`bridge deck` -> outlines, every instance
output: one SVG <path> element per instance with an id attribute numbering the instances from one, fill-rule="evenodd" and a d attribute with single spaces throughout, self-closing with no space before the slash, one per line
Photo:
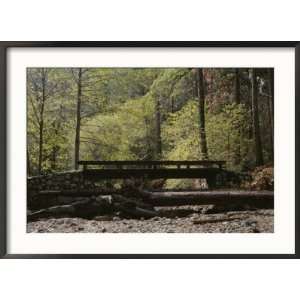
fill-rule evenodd
<path id="1" fill-rule="evenodd" d="M 145 168 L 152 168 L 154 169 L 164 167 L 172 168 L 173 167 L 181 168 L 183 167 L 187 168 L 194 167 L 211 167 L 216 166 L 221 168 L 225 165 L 225 161 L 210 160 L 186 161 L 140 161 L 142 160 L 136 161 L 131 161 L 79 161 L 79 165 L 82 165 L 86 170 L 90 166 L 96 166 L 101 167 L 106 169 L 125 168 L 134 168 L 134 169 L 142 167 Z"/>
<path id="2" fill-rule="evenodd" d="M 84 170 L 84 174 L 86 177 L 104 179 L 113 179 L 136 178 L 143 178 L 143 177 L 151 179 L 166 178 L 175 178 L 173 179 L 180 178 L 206 178 L 214 176 L 221 172 L 219 168 L 193 168 L 187 169 L 189 168 L 181 169 L 152 169 L 142 168 L 140 169 L 88 169 Z"/>

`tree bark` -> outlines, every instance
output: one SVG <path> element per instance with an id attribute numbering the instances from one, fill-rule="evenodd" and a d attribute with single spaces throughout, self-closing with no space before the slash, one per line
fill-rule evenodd
<path id="1" fill-rule="evenodd" d="M 252 74 L 251 78 L 252 86 L 252 107 L 253 121 L 252 119 L 253 125 L 253 133 L 255 145 L 256 162 L 256 166 L 264 165 L 263 164 L 263 156 L 261 138 L 260 132 L 259 117 L 258 105 L 257 88 L 256 70 L 252 68 Z"/>
<path id="2" fill-rule="evenodd" d="M 53 206 L 69 204 L 81 198 L 102 195 L 110 195 L 117 192 L 115 190 L 103 189 L 99 189 L 95 188 L 90 190 L 48 190 L 37 192 L 33 192 L 30 196 L 30 193 L 27 198 L 28 207 L 30 210 L 34 210 L 46 208 Z"/>
<path id="3" fill-rule="evenodd" d="M 120 195 L 113 195 L 109 199 L 105 196 L 101 198 L 96 200 L 91 198 L 83 198 L 76 201 L 72 198 L 69 199 L 74 201 L 67 204 L 53 206 L 28 213 L 27 217 L 28 221 L 33 221 L 37 220 L 41 218 L 62 217 L 79 217 L 86 218 L 90 219 L 96 216 L 105 215 L 110 215 L 116 212 L 121 212 L 125 218 L 150 218 L 158 216 L 158 212 L 155 211 L 152 206 L 141 202 L 137 202 L 133 200 L 127 198 Z"/>
<path id="4" fill-rule="evenodd" d="M 174 98 L 175 97 L 171 96 L 171 113 L 174 113 L 175 111 L 175 102 L 174 104 L 175 100 L 174 102 Z"/>
<path id="5" fill-rule="evenodd" d="M 43 68 L 42 71 L 42 79 L 41 77 L 42 83 L 42 87 L 41 106 L 39 120 L 39 151 L 38 170 L 38 174 L 41 174 L 42 172 L 43 152 L 43 140 L 44 120 L 44 108 L 46 97 L 45 91 L 46 87 L 46 72 Z"/>
<path id="6" fill-rule="evenodd" d="M 78 163 L 79 159 L 80 143 L 80 135 L 81 115 L 81 108 L 82 88 L 82 70 L 80 67 L 78 71 L 77 86 L 77 104 L 76 123 L 75 142 L 75 147 L 74 166 L 76 171 L 79 167 Z"/>
<path id="7" fill-rule="evenodd" d="M 238 105 L 241 103 L 240 94 L 240 80 L 239 69 L 237 68 L 235 69 L 234 84 L 234 100 L 237 105 Z M 240 141 L 241 139 L 241 132 L 240 127 L 239 125 L 238 132 L 238 140 L 236 148 L 235 159 L 234 158 L 236 166 L 237 165 L 240 164 L 241 158 L 241 149 L 240 151 L 241 145 Z"/>
<path id="8" fill-rule="evenodd" d="M 234 100 L 236 104 L 240 104 L 241 103 L 240 92 L 240 80 L 239 69 L 237 68 L 235 69 L 234 86 Z"/>
<path id="9" fill-rule="evenodd" d="M 104 197 L 100 200 L 95 201 L 91 198 L 84 198 L 74 201 L 74 197 L 69 197 L 69 204 L 53 206 L 28 213 L 28 221 L 33 221 L 41 218 L 60 217 L 77 217 L 92 218 L 96 216 L 111 214 L 120 210 L 126 217 L 139 217 L 151 218 L 160 214 L 152 208 L 156 206 L 174 206 L 197 205 L 220 205 L 226 208 L 239 207 L 274 208 L 274 192 L 250 192 L 244 191 L 224 192 L 220 191 L 208 192 L 155 192 L 153 193 L 140 190 L 139 195 L 143 202 L 128 198 L 121 195 L 113 194 L 111 198 Z"/>
<path id="10" fill-rule="evenodd" d="M 274 193 L 271 191 L 203 191 L 179 192 L 153 192 L 140 191 L 141 195 L 145 198 L 145 202 L 151 205 L 156 206 L 173 206 L 196 205 L 225 205 L 223 206 L 234 204 L 238 205 L 239 204 L 270 208 L 272 208 L 274 204 Z"/>
<path id="11" fill-rule="evenodd" d="M 27 176 L 30 176 L 32 173 L 31 167 L 30 156 L 28 148 L 27 151 Z"/>
<path id="12" fill-rule="evenodd" d="M 200 148 L 201 154 L 203 157 L 203 159 L 208 159 L 208 154 L 206 137 L 205 124 L 205 97 L 204 88 L 203 69 L 198 67 L 197 72 L 197 79 L 198 85 L 197 83 L 198 93 L 198 100 L 199 120 L 200 140 Z"/>
<path id="13" fill-rule="evenodd" d="M 158 96 L 156 102 L 156 158 L 159 160 L 161 158 L 162 152 L 161 131 L 161 101 L 160 96 Z"/>
<path id="14" fill-rule="evenodd" d="M 271 157 L 273 160 L 274 142 L 274 69 L 270 69 L 268 70 L 269 80 L 269 96 L 271 97 L 268 97 L 268 108 L 270 124 L 270 137 L 271 147 L 272 157 Z"/>

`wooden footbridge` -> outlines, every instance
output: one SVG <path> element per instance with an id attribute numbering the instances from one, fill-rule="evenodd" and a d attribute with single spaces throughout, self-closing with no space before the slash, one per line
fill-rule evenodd
<path id="1" fill-rule="evenodd" d="M 204 161 L 80 161 L 79 163 L 83 168 L 82 172 L 85 178 L 97 181 L 101 179 L 120 179 L 141 178 L 148 179 L 197 178 L 206 178 L 210 191 L 195 190 L 183 191 L 175 191 L 169 190 L 153 191 L 145 190 L 131 186 L 119 189 L 111 189 L 91 187 L 86 190 L 79 189 L 71 190 L 41 190 L 29 198 L 29 207 L 33 212 L 28 216 L 29 220 L 54 216 L 65 216 L 89 218 L 100 215 L 110 214 L 115 211 L 131 218 L 151 218 L 160 214 L 153 207 L 165 206 L 210 205 L 228 206 L 229 209 L 236 208 L 240 210 L 252 208 L 274 208 L 274 191 L 265 191 L 213 190 L 217 183 L 227 181 L 228 175 L 237 177 L 236 173 L 224 169 L 225 161 L 212 161 L 206 160 Z M 103 196 L 102 200 L 93 201 L 92 196 Z"/>
<path id="2" fill-rule="evenodd" d="M 79 165 L 83 165 L 83 173 L 86 178 L 103 179 L 117 179 L 136 178 L 157 179 L 161 178 L 168 179 L 193 178 L 205 178 L 207 181 L 209 186 L 215 186 L 217 176 L 222 173 L 224 169 L 225 161 L 202 160 L 203 161 L 79 161 Z"/>

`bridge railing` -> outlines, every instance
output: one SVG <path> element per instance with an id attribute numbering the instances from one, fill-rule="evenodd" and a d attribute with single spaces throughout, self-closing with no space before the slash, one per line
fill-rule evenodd
<path id="1" fill-rule="evenodd" d="M 122 161 L 79 161 L 78 164 L 83 166 L 83 170 L 87 170 L 89 166 L 98 167 L 109 169 L 128 169 L 145 168 L 149 169 L 170 168 L 187 168 L 187 169 L 191 168 L 195 168 L 212 167 L 216 166 L 221 169 L 226 163 L 226 161 L 216 160 L 205 160 L 183 161 L 141 161 L 143 160 L 134 161 L 130 160 Z"/>

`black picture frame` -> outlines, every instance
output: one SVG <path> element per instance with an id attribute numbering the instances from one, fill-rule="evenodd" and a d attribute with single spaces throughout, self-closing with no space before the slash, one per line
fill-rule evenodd
<path id="1" fill-rule="evenodd" d="M 32 42 L 26 41 L 8 42 L 0 42 L 0 258 L 11 259 L 21 258 L 30 259 L 44 258 L 51 259 L 156 259 L 258 259 L 295 259 L 300 258 L 300 206 L 297 200 L 300 196 L 299 181 L 299 156 L 300 146 L 299 142 L 300 126 L 299 118 L 300 112 L 300 42 L 296 41 L 245 41 L 241 42 L 235 41 L 212 42 L 188 41 L 184 42 L 178 41 L 103 41 L 67 41 L 34 41 Z M 295 184 L 295 254 L 11 254 L 7 253 L 7 217 L 6 213 L 7 207 L 7 182 L 6 178 L 7 170 L 7 166 L 6 162 L 7 156 L 7 117 L 6 113 L 7 103 L 6 95 L 7 59 L 7 49 L 13 47 L 46 47 L 50 48 L 59 47 L 148 47 L 202 47 L 228 47 L 232 48 L 239 47 L 249 47 L 270 48 L 287 47 L 295 49 Z"/>

